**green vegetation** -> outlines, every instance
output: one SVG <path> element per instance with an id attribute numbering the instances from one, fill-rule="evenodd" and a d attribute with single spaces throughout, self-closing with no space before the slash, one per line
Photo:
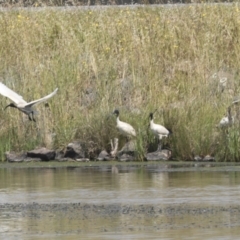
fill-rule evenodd
<path id="1" fill-rule="evenodd" d="M 10 101 L 0 96 L 0 153 L 3 157 L 5 151 L 12 150 L 17 151 L 31 149 L 40 146 L 61 149 L 74 140 L 84 141 L 93 156 L 99 149 L 108 148 L 110 139 L 117 136 L 115 118 L 108 115 L 117 107 L 120 111 L 120 118 L 134 126 L 138 134 L 137 145 L 142 156 L 153 138 L 147 131 L 149 112 L 158 109 L 154 121 L 172 129 L 173 134 L 168 141 L 173 151 L 174 159 L 192 160 L 195 155 L 208 155 L 216 156 L 217 160 L 240 161 L 239 126 L 234 126 L 228 131 L 216 128 L 234 97 L 240 95 L 239 67 L 240 63 L 240 5 L 199 5 L 167 8 L 163 7 L 115 8 L 108 8 L 104 10 L 59 10 L 47 9 L 36 11 L 20 10 L 0 12 L 0 75 L 5 84 L 23 96 L 26 101 L 36 99 L 46 95 L 58 87 L 60 92 L 49 101 L 49 107 L 42 105 L 36 106 L 39 113 L 36 117 L 37 123 L 31 122 L 20 112 L 15 109 L 2 110 Z M 219 81 L 223 76 L 228 78 L 226 87 L 223 92 Z M 239 110 L 237 104 L 233 109 L 233 114 Z"/>
<path id="2" fill-rule="evenodd" d="M 227 3 L 238 2 L 238 0 L 2 0 L 0 3 L 1 8 L 2 7 L 44 7 L 69 6 L 84 6 L 115 5 L 121 5 L 142 4 L 175 4 L 180 4 L 185 3 L 183 4 L 194 3 Z"/>

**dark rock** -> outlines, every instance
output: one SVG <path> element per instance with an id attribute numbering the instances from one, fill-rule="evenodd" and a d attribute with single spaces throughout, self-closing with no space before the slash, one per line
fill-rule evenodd
<path id="1" fill-rule="evenodd" d="M 201 160 L 203 161 L 207 161 L 205 162 L 211 161 L 215 161 L 215 158 L 209 155 L 207 155 Z"/>
<path id="2" fill-rule="evenodd" d="M 135 157 L 131 155 L 125 153 L 121 155 L 118 157 L 119 162 L 120 161 L 134 161 L 135 159 Z"/>
<path id="3" fill-rule="evenodd" d="M 104 150 L 102 151 L 101 151 L 97 158 L 97 160 L 101 161 L 112 160 L 113 159 L 109 153 L 105 150 Z"/>
<path id="4" fill-rule="evenodd" d="M 195 155 L 197 156 L 194 156 L 194 160 L 197 161 L 202 161 L 202 157 L 199 156 L 199 155 Z"/>
<path id="5" fill-rule="evenodd" d="M 210 162 L 215 161 L 215 158 L 209 155 L 207 155 L 204 157 L 198 156 L 198 155 L 194 157 L 194 160 L 200 162 Z"/>
<path id="6" fill-rule="evenodd" d="M 69 158 L 76 159 L 85 158 L 85 154 L 84 149 L 81 143 L 79 142 L 72 142 L 74 143 L 69 143 L 65 152 L 64 157 L 65 158 Z"/>
<path id="7" fill-rule="evenodd" d="M 56 153 L 55 160 L 62 161 L 60 160 L 64 159 L 64 154 L 65 154 L 63 150 L 57 150 Z"/>
<path id="8" fill-rule="evenodd" d="M 134 140 L 130 140 L 132 141 L 127 142 L 123 147 L 117 154 L 117 159 L 120 161 L 132 161 L 136 159 L 137 157 L 136 144 Z"/>
<path id="9" fill-rule="evenodd" d="M 25 153 L 19 153 L 11 152 L 7 152 L 5 153 L 6 159 L 8 162 L 22 162 L 27 158 L 27 154 Z"/>
<path id="10" fill-rule="evenodd" d="M 146 156 L 147 161 L 151 161 L 164 160 L 169 160 L 171 156 L 171 151 L 169 150 L 164 149 L 164 150 L 152 152 L 151 153 L 147 153 Z"/>
<path id="11" fill-rule="evenodd" d="M 130 152 L 132 153 L 136 151 L 136 142 L 133 140 L 129 141 L 128 141 L 119 152 L 126 153 L 130 153 Z"/>
<path id="12" fill-rule="evenodd" d="M 54 150 L 50 150 L 46 148 L 39 148 L 41 149 L 37 149 L 30 151 L 27 152 L 27 157 L 32 158 L 39 158 L 44 161 L 54 160 L 56 155 L 56 152 Z"/>

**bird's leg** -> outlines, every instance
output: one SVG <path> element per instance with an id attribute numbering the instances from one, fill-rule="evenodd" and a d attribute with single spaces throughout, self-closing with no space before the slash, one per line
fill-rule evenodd
<path id="1" fill-rule="evenodd" d="M 32 112 L 32 119 L 35 123 L 36 121 L 34 117 L 34 112 Z"/>
<path id="2" fill-rule="evenodd" d="M 36 120 L 34 118 L 34 113 L 32 111 L 28 116 L 29 120 L 32 121 L 36 122 Z"/>
<path id="3" fill-rule="evenodd" d="M 157 151 L 161 151 L 162 147 L 162 143 L 160 139 L 158 139 L 158 147 Z"/>
<path id="4" fill-rule="evenodd" d="M 118 149 L 118 138 L 114 138 L 114 144 L 112 144 L 112 140 L 111 139 L 112 149 L 111 154 L 114 158 L 115 157 Z"/>
<path id="5" fill-rule="evenodd" d="M 112 152 L 114 148 L 112 138 L 110 141 L 111 146 L 111 150 Z"/>

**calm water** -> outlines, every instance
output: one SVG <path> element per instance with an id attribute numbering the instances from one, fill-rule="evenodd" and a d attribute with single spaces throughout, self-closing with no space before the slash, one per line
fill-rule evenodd
<path id="1" fill-rule="evenodd" d="M 221 206 L 240 205 L 240 171 L 231 171 L 224 169 L 216 171 L 177 171 L 171 172 L 159 171 L 157 166 L 150 167 L 146 166 L 130 166 L 122 167 L 116 166 L 64 168 L 32 168 L 28 169 L 6 168 L 0 169 L 0 205 L 7 203 L 16 204 L 22 203 L 57 204 L 71 203 L 102 204 L 139 205 L 168 206 L 189 205 L 192 209 L 200 207 L 214 208 Z M 66 212 L 44 212 L 31 214 L 20 211 L 2 209 L 0 213 L 0 239 L 93 239 L 191 239 L 239 239 L 240 233 L 240 212 L 228 211 L 217 211 L 208 215 L 204 214 L 196 216 L 188 213 L 171 215 L 151 216 L 142 214 L 134 216 L 119 214 L 108 217 L 96 214 L 89 216 L 80 216 L 76 213 L 67 214 Z"/>

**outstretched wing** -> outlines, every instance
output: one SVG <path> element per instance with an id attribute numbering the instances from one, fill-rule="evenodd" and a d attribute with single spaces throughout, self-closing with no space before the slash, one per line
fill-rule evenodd
<path id="1" fill-rule="evenodd" d="M 0 94 L 6 97 L 7 97 L 17 104 L 17 105 L 22 104 L 27 104 L 27 103 L 23 98 L 23 97 L 18 94 L 17 93 L 10 89 L 1 82 L 0 83 Z"/>
<path id="2" fill-rule="evenodd" d="M 30 107 L 34 105 L 38 104 L 47 100 L 52 97 L 57 93 L 58 89 L 57 87 L 53 92 L 46 96 L 37 100 L 32 101 L 26 104 L 27 107 Z"/>

